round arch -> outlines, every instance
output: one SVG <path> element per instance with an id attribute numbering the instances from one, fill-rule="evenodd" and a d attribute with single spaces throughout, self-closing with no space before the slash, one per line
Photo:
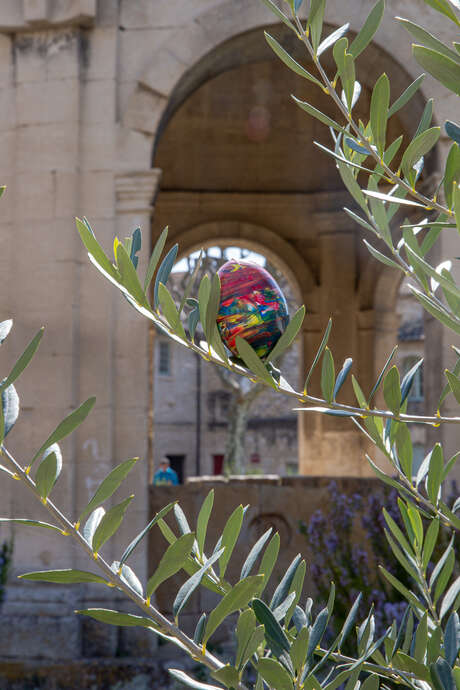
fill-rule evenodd
<path id="1" fill-rule="evenodd" d="M 245 0 L 228 0 L 216 8 L 204 10 L 188 30 L 178 29 L 168 44 L 168 48 L 161 47 L 153 52 L 148 66 L 140 76 L 121 118 L 123 127 L 149 135 L 146 145 L 155 147 L 158 137 L 178 107 L 201 85 L 213 77 L 236 66 L 276 57 L 263 39 L 262 29 L 267 28 L 281 38 L 286 47 L 299 56 L 299 42 L 288 28 L 273 23 L 273 15 L 260 3 L 249 3 Z M 361 60 L 360 75 L 364 85 L 372 86 L 383 70 L 389 75 L 395 94 L 402 91 L 419 73 L 418 66 L 411 57 L 410 43 L 404 30 L 386 12 L 381 29 L 367 49 L 365 62 Z M 350 22 L 350 37 L 361 27 L 365 13 L 362 6 L 354 7 L 349 4 L 330 2 L 327 7 L 325 22 L 325 34 L 346 22 Z M 412 129 L 415 119 L 422 113 L 425 101 L 421 91 L 401 113 L 402 122 L 408 130 Z M 431 85 L 436 97 L 439 86 Z M 300 57 L 305 59 L 305 54 L 301 52 Z"/>
<path id="2" fill-rule="evenodd" d="M 304 258 L 297 253 L 290 244 L 274 232 L 262 226 L 249 223 L 240 223 L 236 221 L 219 221 L 202 223 L 184 231 L 174 237 L 179 245 L 179 259 L 201 249 L 214 245 L 225 246 L 240 246 L 254 251 L 263 255 L 285 275 L 292 287 L 297 301 L 301 305 L 304 295 L 313 290 L 315 286 L 314 278 L 310 268 Z"/>

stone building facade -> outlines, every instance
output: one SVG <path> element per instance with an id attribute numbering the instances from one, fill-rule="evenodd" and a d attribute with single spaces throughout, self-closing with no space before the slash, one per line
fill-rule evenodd
<path id="1" fill-rule="evenodd" d="M 399 285 L 393 272 L 373 262 L 362 246 L 360 232 L 340 210 L 349 200 L 331 162 L 319 154 L 312 141 L 328 142 L 325 129 L 299 111 L 289 100 L 291 90 L 327 111 L 329 105 L 280 65 L 263 40 L 262 28 L 268 26 L 295 52 L 299 51 L 260 0 L 1 0 L 0 11 L 0 178 L 9 188 L 0 205 L 0 318 L 15 318 L 15 329 L 1 355 L 4 371 L 43 323 L 47 330 L 36 359 L 17 386 L 22 400 L 22 418 L 9 437 L 9 447 L 24 465 L 63 416 L 92 394 L 97 395 L 97 407 L 79 431 L 63 444 L 66 467 L 55 497 L 74 516 L 85 505 L 97 482 L 117 463 L 136 454 L 143 458 L 123 491 L 137 493 L 130 516 L 108 548 L 109 560 L 148 522 L 148 457 L 152 447 L 151 334 L 147 325 L 89 264 L 74 228 L 73 216 L 86 214 L 107 251 L 115 233 L 124 236 L 140 224 L 146 246 L 168 222 L 171 228 L 170 242 L 179 241 L 184 254 L 217 237 L 264 252 L 287 272 L 310 310 L 301 341 L 301 368 L 317 345 L 330 314 L 334 317 L 333 349 L 337 362 L 350 354 L 359 364 L 363 386 L 368 388 L 396 337 L 397 323 L 394 307 Z M 81 625 L 72 609 L 90 604 L 115 605 L 116 594 L 76 588 L 72 593 L 12 583 L 3 613 L 0 657 L 13 658 L 28 649 L 31 657 L 71 659 L 87 651 Z M 442 37 L 446 28 L 440 17 L 419 3 L 393 0 L 378 33 L 359 65 L 363 91 L 360 107 L 367 108 L 373 84 L 384 69 L 390 75 L 394 98 L 420 73 L 411 57 L 408 36 L 392 20 L 396 13 L 423 22 Z M 300 471 L 304 474 L 366 475 L 362 438 L 343 421 L 304 415 L 299 429 Z M 53 567 L 85 566 L 69 542 L 17 531 L 13 573 Z M 440 123 L 453 114 L 456 99 L 427 79 L 421 92 L 393 123 L 390 130 L 413 132 L 428 95 L 436 97 L 435 119 Z M 348 21 L 355 32 L 373 3 L 369 0 L 329 0 L 326 17 L 326 31 Z M 45 517 L 19 486 L 0 480 L 0 505 L 3 516 Z M 435 391 L 438 374 L 448 362 L 449 334 L 439 335 L 434 327 L 427 335 L 433 365 L 427 373 L 427 389 Z M 133 565 L 142 576 L 147 571 L 147 550 L 138 549 Z M 433 173 L 447 143 L 442 140 L 427 167 Z M 454 256 L 454 233 L 442 240 L 442 253 Z M 455 447 L 455 434 L 440 430 L 449 450 Z M 117 649 L 113 630 L 105 641 L 109 655 Z"/>

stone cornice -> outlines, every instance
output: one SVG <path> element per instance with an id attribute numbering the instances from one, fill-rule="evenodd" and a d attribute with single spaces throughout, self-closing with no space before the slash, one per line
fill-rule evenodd
<path id="1" fill-rule="evenodd" d="M 115 175 L 116 208 L 118 213 L 136 213 L 148 211 L 152 208 L 158 190 L 162 172 L 158 167 L 153 169 L 141 171 L 124 171 Z"/>
<path id="2" fill-rule="evenodd" d="M 5 33 L 41 29 L 50 29 L 65 26 L 79 25 L 90 26 L 94 24 L 97 8 L 97 0 L 68 0 L 64 3 L 60 0 L 1 0 L 0 31 Z"/>

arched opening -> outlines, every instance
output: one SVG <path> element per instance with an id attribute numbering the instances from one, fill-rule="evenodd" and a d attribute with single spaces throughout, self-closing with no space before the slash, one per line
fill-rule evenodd
<path id="1" fill-rule="evenodd" d="M 330 315 L 334 324 L 330 342 L 338 370 L 346 356 L 353 356 L 364 389 L 371 390 L 382 345 L 397 340 L 397 319 L 393 312 L 400 279 L 370 257 L 362 242 L 363 231 L 342 212 L 343 205 L 353 206 L 331 159 L 317 149 L 315 141 L 331 146 L 328 129 L 308 117 L 288 98 L 291 92 L 331 116 L 336 116 L 326 96 L 280 64 L 265 44 L 261 29 L 236 36 L 212 51 L 183 76 L 170 96 L 154 149 L 154 165 L 163 171 L 161 189 L 156 201 L 153 236 L 167 223 L 171 230 L 170 241 L 178 241 L 187 252 L 200 246 L 205 239 L 215 242 L 243 238 L 248 243 L 258 243 L 267 256 L 270 251 L 279 256 L 294 274 L 308 311 L 303 332 L 301 370 L 307 371 Z M 363 455 L 365 442 L 346 420 L 302 414 L 299 433 L 299 465 L 301 474 L 361 475 L 369 473 Z M 409 81 L 397 63 L 376 46 L 371 46 L 365 62 L 361 60 L 362 91 L 356 114 L 365 117 L 369 110 L 371 90 L 383 68 L 390 74 L 396 97 Z M 423 99 L 417 96 L 410 107 L 389 120 L 389 140 L 414 129 L 423 109 Z M 305 61 L 296 42 L 279 26 L 269 29 L 298 58 Z M 311 380 L 311 391 L 319 394 L 319 370 Z M 350 384 L 343 387 L 343 400 L 354 400 Z M 380 287 L 390 281 L 391 287 L 382 300 Z"/>
<path id="2" fill-rule="evenodd" d="M 282 476 L 298 473 L 298 414 L 292 410 L 292 401 L 284 398 L 264 386 L 254 384 L 247 379 L 232 375 L 227 370 L 205 365 L 200 357 L 157 334 L 154 367 L 154 415 L 155 421 L 154 454 L 157 458 L 167 456 L 179 476 L 235 474 L 278 474 Z M 190 275 L 197 269 L 195 286 L 205 274 L 212 275 L 228 260 L 251 262 L 266 269 L 276 281 L 286 300 L 290 315 L 298 308 L 301 298 L 300 286 L 294 281 L 292 270 L 272 251 L 265 252 L 259 243 L 245 241 L 240 238 L 219 237 L 217 245 L 203 229 L 203 242 L 194 247 L 185 233 L 181 246 L 188 247 L 181 255 L 168 281 L 168 286 L 176 302 L 180 302 Z M 283 369 L 289 371 L 290 384 L 300 388 L 301 339 L 297 338 L 282 360 Z M 184 328 L 188 327 L 188 309 L 185 304 L 183 315 Z M 194 338 L 198 342 L 204 337 L 199 324 Z M 196 229 L 190 233 L 196 238 Z"/>

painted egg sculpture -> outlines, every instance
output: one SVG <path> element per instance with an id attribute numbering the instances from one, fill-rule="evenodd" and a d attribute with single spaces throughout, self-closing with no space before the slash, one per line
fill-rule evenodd
<path id="1" fill-rule="evenodd" d="M 248 341 L 260 357 L 268 356 L 285 329 L 289 321 L 287 304 L 284 296 L 277 283 L 267 270 L 252 262 L 231 260 L 225 263 L 218 271 L 221 283 L 221 296 L 217 319 L 218 328 L 225 344 L 234 355 L 238 356 L 235 340 L 238 335 Z"/>

